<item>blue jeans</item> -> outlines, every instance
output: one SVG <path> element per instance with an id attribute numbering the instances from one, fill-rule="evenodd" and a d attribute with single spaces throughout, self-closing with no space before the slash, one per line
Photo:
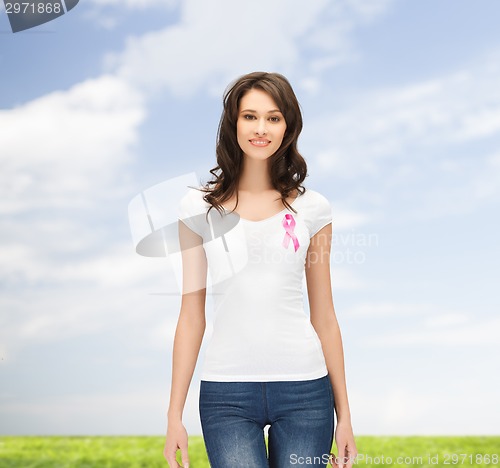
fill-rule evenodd
<path id="1" fill-rule="evenodd" d="M 329 375 L 313 380 L 265 382 L 227 382 L 201 381 L 199 406 L 203 435 L 211 468 L 253 468 L 322 467 L 326 466 L 333 441 L 334 427 L 334 397 Z M 266 425 L 270 425 L 268 432 L 268 445 L 269 457 L 267 453 L 263 429 Z"/>

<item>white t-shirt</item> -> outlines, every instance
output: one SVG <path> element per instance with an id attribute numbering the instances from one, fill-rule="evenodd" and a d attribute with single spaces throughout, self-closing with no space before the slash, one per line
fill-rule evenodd
<path id="1" fill-rule="evenodd" d="M 297 214 L 286 208 L 273 216 L 260 221 L 249 221 L 225 209 L 223 217 L 212 207 L 207 222 L 206 214 L 210 205 L 203 200 L 204 192 L 190 188 L 179 204 L 179 218 L 193 231 L 203 238 L 214 301 L 213 333 L 205 353 L 201 380 L 214 381 L 262 381 L 311 380 L 327 375 L 327 369 L 320 341 L 304 309 L 303 284 L 306 256 L 311 238 L 322 228 L 333 221 L 330 202 L 318 192 L 308 189 L 291 203 Z"/>

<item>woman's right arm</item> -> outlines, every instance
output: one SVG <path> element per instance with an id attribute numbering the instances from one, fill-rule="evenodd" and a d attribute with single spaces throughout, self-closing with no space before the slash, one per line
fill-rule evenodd
<path id="1" fill-rule="evenodd" d="M 176 453 L 180 448 L 182 457 L 182 465 L 185 467 L 189 466 L 188 448 L 188 437 L 187 432 L 182 422 L 182 415 L 187 395 L 198 357 L 205 330 L 205 313 L 207 262 L 202 243 L 202 238 L 186 227 L 184 223 L 179 222 L 179 235 L 182 258 L 183 272 L 183 288 L 180 312 L 174 339 L 170 401 L 168 411 L 168 422 L 164 456 L 171 468 L 176 468 L 180 466 L 176 460 Z"/>

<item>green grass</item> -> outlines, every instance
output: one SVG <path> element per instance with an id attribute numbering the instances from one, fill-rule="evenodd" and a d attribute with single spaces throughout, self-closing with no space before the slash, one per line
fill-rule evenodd
<path id="1" fill-rule="evenodd" d="M 359 461 L 355 466 L 366 467 L 379 467 L 394 466 L 400 468 L 417 466 L 422 468 L 439 467 L 499 467 L 500 445 L 500 437 L 496 436 L 427 436 L 387 437 L 362 436 L 355 438 L 359 454 Z M 492 455 L 497 455 L 496 461 L 491 459 Z M 485 455 L 490 456 L 489 460 Z"/>
<path id="2" fill-rule="evenodd" d="M 168 467 L 162 456 L 164 437 L 135 437 L 127 436 L 105 437 L 98 436 L 62 437 L 21 437 L 5 436 L 0 438 L 0 467 L 5 468 L 95 468 L 106 468 L 110 467 L 125 468 L 143 468 Z M 487 460 L 483 455 L 500 455 L 500 436 L 467 436 L 461 437 L 431 436 L 394 437 L 357 436 L 356 441 L 360 457 L 354 466 L 365 467 L 383 467 L 392 466 L 400 468 L 417 466 L 422 468 L 431 467 L 500 467 L 498 460 Z M 203 440 L 200 436 L 190 436 L 189 442 L 190 468 L 209 468 Z"/>

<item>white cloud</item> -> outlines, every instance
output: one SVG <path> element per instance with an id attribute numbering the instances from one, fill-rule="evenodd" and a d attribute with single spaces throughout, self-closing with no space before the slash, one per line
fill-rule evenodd
<path id="1" fill-rule="evenodd" d="M 487 311 L 479 317 L 472 318 L 469 313 L 458 310 L 448 309 L 439 304 L 425 303 L 414 304 L 383 302 L 381 303 L 361 303 L 348 309 L 345 314 L 346 318 L 350 320 L 362 320 L 375 319 L 378 326 L 382 326 L 380 320 L 385 320 L 386 325 L 375 333 L 363 337 L 359 345 L 377 348 L 388 348 L 421 345 L 448 346 L 482 346 L 499 345 L 498 336 L 500 332 L 500 319 L 490 317 Z"/>
<path id="2" fill-rule="evenodd" d="M 151 435 L 166 434 L 167 413 L 170 389 L 164 384 L 164 388 L 120 390 L 91 394 L 56 395 L 36 402 L 28 401 L 18 401 L 14 395 L 0 395 L 0 412 L 4 421 L 9 421 L 10 433 L 36 435 L 72 434 L 74 435 L 89 434 L 118 435 L 136 434 L 141 435 Z M 199 386 L 192 385 L 187 398 L 183 421 L 190 435 L 201 434 L 197 402 L 199 391 Z M 158 447 L 158 452 L 160 455 L 163 447 Z"/>
<path id="3" fill-rule="evenodd" d="M 463 313 L 447 313 L 429 317 L 424 321 L 424 325 L 428 327 L 436 328 L 463 324 L 469 321 L 470 317 Z"/>
<path id="4" fill-rule="evenodd" d="M 378 318 L 401 317 L 428 315 L 434 316 L 437 313 L 442 313 L 443 307 L 428 303 L 410 304 L 406 303 L 384 302 L 380 303 L 360 303 L 355 306 L 351 307 L 347 313 L 350 317 L 357 318 Z"/>
<path id="5" fill-rule="evenodd" d="M 111 30 L 115 29 L 120 23 L 125 15 L 135 14 L 138 12 L 161 11 L 170 11 L 177 7 L 181 2 L 181 0 L 90 0 L 86 5 L 88 9 L 84 10 L 83 17 L 94 25 L 97 25 L 104 29 Z"/>
<path id="6" fill-rule="evenodd" d="M 311 95 L 317 95 L 321 90 L 321 83 L 319 79 L 317 77 L 309 76 L 310 77 L 306 77 L 299 82 L 298 85 L 299 88 L 304 90 L 307 93 Z"/>
<path id="7" fill-rule="evenodd" d="M 331 275 L 332 287 L 333 291 L 344 290 L 359 290 L 366 286 L 365 282 L 355 275 L 352 269 L 349 269 L 345 267 L 340 267 L 334 265 L 331 271 Z"/>
<path id="8" fill-rule="evenodd" d="M 0 280 L 8 291 L 0 300 L 1 319 L 0 340 L 4 354 L 12 359 L 21 348 L 36 342 L 54 341 L 111 328 L 114 321 L 141 321 L 142 304 L 147 293 L 163 289 L 161 282 L 168 267 L 163 263 L 163 276 L 151 260 L 147 261 L 135 255 L 132 243 L 122 239 L 130 233 L 119 231 L 120 227 L 112 224 L 122 216 L 126 230 L 126 205 L 131 187 L 129 167 L 146 112 L 141 94 L 125 82 L 110 74 L 76 84 L 68 90 L 54 92 L 8 110 L 0 110 L 0 161 L 2 168 L 0 175 L 0 210 L 2 214 L 0 234 Z"/>
<path id="9" fill-rule="evenodd" d="M 488 159 L 488 163 L 497 168 L 500 168 L 500 152 L 496 152 L 495 154 L 491 155 Z"/>
<path id="10" fill-rule="evenodd" d="M 132 10 L 141 10 L 156 7 L 169 8 L 169 9 L 177 5 L 181 0 L 90 0 L 89 3 L 99 7 L 109 7 L 124 8 Z"/>
<path id="11" fill-rule="evenodd" d="M 1 197 L 0 212 L 15 213 L 49 207 L 76 207 L 89 206 L 89 197 L 117 177 L 117 170 L 131 161 L 131 149 L 138 139 L 138 127 L 146 116 L 141 95 L 124 81 L 109 74 L 74 85 L 70 90 L 54 92 L 12 109 L 0 111 L 0 148 L 0 162 L 2 169 L 0 176 Z"/>
<path id="12" fill-rule="evenodd" d="M 438 388 L 431 382 L 427 389 L 406 387 L 401 379 L 374 386 L 372 382 L 365 382 L 370 392 L 351 388 L 349 395 L 354 431 L 359 434 L 388 435 L 472 435 L 497 434 L 499 413 L 495 389 L 486 387 L 481 383 L 463 379 L 459 385 L 452 389 Z M 476 407 L 473 412 L 463 412 L 463 404 L 473 397 Z M 379 451 L 363 453 L 372 457 L 386 455 Z M 412 456 L 423 456 L 426 460 L 426 454 L 416 453 Z M 430 446 L 428 452 L 432 452 Z"/>
<path id="13" fill-rule="evenodd" d="M 500 344 L 498 338 L 500 331 L 500 319 L 484 319 L 462 326 L 454 326 L 446 325 L 446 328 L 438 329 L 434 328 L 430 329 L 420 328 L 409 331 L 397 331 L 377 334 L 377 336 L 363 339 L 363 344 L 370 347 L 391 347 L 431 345 L 438 346 L 497 346 Z"/>
<path id="14" fill-rule="evenodd" d="M 335 203 L 334 205 L 332 217 L 333 215 L 334 236 L 336 231 L 344 231 L 359 227 L 369 222 L 373 217 L 373 216 L 358 210 L 351 209 L 347 207 L 340 203 Z"/>
<path id="15" fill-rule="evenodd" d="M 178 285 L 165 259 L 147 259 L 134 254 L 132 244 L 113 249 L 108 253 L 98 253 L 59 259 L 56 252 L 49 252 L 46 257 L 31 259 L 19 258 L 21 264 L 7 264 L 1 274 L 3 284 L 10 285 L 13 292 L 0 298 L 1 321 L 0 338 L 4 353 L 12 361 L 20 350 L 30 345 L 65 340 L 70 338 L 113 330 L 118 322 L 132 333 L 135 327 L 144 327 L 151 338 L 144 346 L 156 348 L 168 347 L 173 338 L 180 304 Z M 168 295 L 159 297 L 150 295 L 166 291 Z M 157 320 L 155 326 L 151 329 L 150 320 Z"/>
<path id="16" fill-rule="evenodd" d="M 330 3 L 318 19 L 314 27 L 309 30 L 307 36 L 302 39 L 305 45 L 313 51 L 314 58 L 310 60 L 308 67 L 314 74 L 319 74 L 326 70 L 347 62 L 358 61 L 362 57 L 352 41 L 351 36 L 356 27 L 373 21 L 382 14 L 387 11 L 394 0 L 376 0 L 372 2 L 361 0 L 344 0 Z M 320 57 L 316 55 L 318 50 L 324 50 L 328 52 Z"/>
<path id="17" fill-rule="evenodd" d="M 329 148 L 318 151 L 317 156 L 322 167 L 338 175 L 351 176 L 379 168 L 382 159 L 398 162 L 395 156 L 404 161 L 416 157 L 428 159 L 431 155 L 422 151 L 436 145 L 450 145 L 500 133 L 500 92 L 496 85 L 500 72 L 500 68 L 491 70 L 487 63 L 482 63 L 482 69 L 455 73 L 448 76 L 401 87 L 362 93 L 349 103 L 349 108 L 325 115 L 307 125 L 314 141 L 320 141 L 327 137 L 321 146 Z M 408 151 L 417 146 L 420 152 Z"/>
<path id="18" fill-rule="evenodd" d="M 500 175 L 500 167 L 489 153 L 478 150 L 471 158 L 454 162 L 451 158 L 442 165 L 436 165 L 436 176 L 441 176 L 439 180 L 420 195 L 420 204 L 409 210 L 408 216 L 417 220 L 439 218 L 445 215 L 463 215 L 474 211 L 479 206 L 491 203 L 497 203 L 500 197 L 500 186 L 498 182 Z"/>
<path id="19" fill-rule="evenodd" d="M 345 0 L 333 3 L 322 0 L 309 1 L 306 7 L 300 0 L 278 0 L 271 2 L 260 0 L 236 3 L 229 0 L 216 0 L 208 3 L 198 0 L 185 0 L 181 6 L 181 21 L 176 25 L 138 37 L 129 37 L 124 53 L 108 55 L 105 61 L 107 67 L 134 84 L 153 92 L 165 88 L 177 95 L 190 95 L 202 88 L 209 91 L 217 88 L 217 96 L 224 86 L 238 75 L 255 70 L 279 71 L 286 74 L 295 72 L 300 76 L 304 75 L 305 90 L 315 88 L 314 79 L 306 70 L 311 69 L 304 61 L 306 56 L 301 49 L 314 49 L 314 56 L 310 61 L 313 68 L 322 63 L 329 67 L 350 59 L 351 53 L 350 36 L 355 26 L 382 13 L 391 2 L 381 0 L 374 9 L 354 0 Z"/>
<path id="20" fill-rule="evenodd" d="M 417 219 L 431 219 L 445 215 L 467 213 L 486 203 L 500 199 L 500 166 L 492 142 L 500 137 L 500 69 L 497 54 L 492 52 L 478 57 L 474 62 L 465 64 L 462 68 L 443 76 L 401 86 L 356 92 L 356 96 L 344 97 L 344 107 L 309 119 L 305 136 L 309 154 L 314 154 L 309 164 L 326 177 L 335 177 L 349 181 L 351 198 L 359 195 L 380 207 L 393 203 L 405 203 L 404 218 Z M 350 206 L 358 205 L 351 199 Z"/>

